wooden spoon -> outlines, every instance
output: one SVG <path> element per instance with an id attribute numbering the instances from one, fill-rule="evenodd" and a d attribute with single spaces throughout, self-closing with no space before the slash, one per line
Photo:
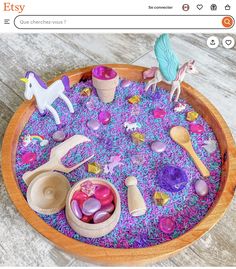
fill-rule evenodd
<path id="1" fill-rule="evenodd" d="M 210 172 L 199 158 L 194 150 L 192 146 L 191 139 L 189 133 L 187 129 L 181 126 L 175 126 L 177 127 L 173 127 L 170 131 L 170 135 L 172 139 L 189 153 L 198 169 L 203 177 L 208 177 L 210 176 Z"/>
<path id="2" fill-rule="evenodd" d="M 91 141 L 91 140 L 86 137 L 82 135 L 75 135 L 73 136 L 62 143 L 53 148 L 52 149 L 50 155 L 49 161 L 32 171 L 27 171 L 27 172 L 23 174 L 23 179 L 28 186 L 34 178 L 39 174 L 42 172 L 49 171 L 57 170 L 58 171 L 68 173 L 72 171 L 80 166 L 84 163 L 91 159 L 94 155 L 92 155 L 86 159 L 72 167 L 66 167 L 62 164 L 61 160 L 63 156 L 67 154 L 68 151 L 79 144 Z"/>

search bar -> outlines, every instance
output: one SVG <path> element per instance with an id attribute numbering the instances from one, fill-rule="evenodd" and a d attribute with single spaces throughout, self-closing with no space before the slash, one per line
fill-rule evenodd
<path id="1" fill-rule="evenodd" d="M 230 29 L 234 26 L 235 22 L 234 18 L 229 15 L 20 15 L 15 17 L 14 24 L 16 28 L 21 29 L 85 29 L 89 30 L 90 29 Z"/>

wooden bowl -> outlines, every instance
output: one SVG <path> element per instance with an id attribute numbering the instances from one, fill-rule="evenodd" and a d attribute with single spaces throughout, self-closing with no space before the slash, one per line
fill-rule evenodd
<path id="1" fill-rule="evenodd" d="M 114 229 L 118 222 L 120 217 L 121 211 L 120 195 L 114 185 L 109 182 L 108 181 L 101 178 L 88 178 L 82 180 L 75 184 L 69 192 L 66 201 L 66 214 L 67 220 L 72 229 L 78 233 L 80 235 L 85 237 L 96 238 L 101 237 L 109 233 Z M 74 214 L 71 209 L 70 203 L 73 195 L 75 191 L 80 190 L 81 184 L 89 180 L 95 184 L 105 185 L 111 189 L 114 197 L 115 207 L 115 209 L 110 218 L 105 221 L 101 223 L 96 224 L 86 223 L 78 219 Z"/>
<path id="2" fill-rule="evenodd" d="M 29 206 L 18 186 L 15 174 L 15 160 L 17 143 L 22 130 L 35 109 L 35 104 L 34 100 L 24 102 L 19 108 L 12 118 L 8 126 L 3 140 L 2 153 L 2 171 L 5 185 L 10 197 L 18 210 L 22 215 L 35 229 L 58 247 L 65 251 L 75 255 L 85 261 L 108 265 L 126 265 L 145 264 L 155 262 L 174 254 L 193 243 L 213 227 L 218 222 L 225 212 L 233 197 L 236 184 L 236 148 L 230 131 L 226 123 L 220 114 L 212 104 L 201 94 L 189 85 L 183 82 L 182 89 L 181 98 L 185 99 L 206 121 L 210 125 L 214 132 L 218 141 L 220 149 L 222 161 L 222 170 L 220 188 L 214 203 L 204 218 L 195 226 L 190 230 L 177 238 L 158 245 L 145 248 L 133 249 L 117 249 L 100 247 L 83 243 L 68 237 L 54 229 L 41 219 Z M 115 69 L 120 77 L 136 81 L 143 81 L 142 72 L 148 69 L 144 67 L 122 64 L 112 64 L 107 66 Z M 91 79 L 91 71 L 94 66 L 74 70 L 64 74 L 69 76 L 71 86 L 76 83 L 82 80 Z M 158 85 L 170 91 L 170 86 L 164 83 Z M 48 83 L 50 84 L 61 77 L 61 75 Z"/>
<path id="3" fill-rule="evenodd" d="M 32 181 L 28 187 L 27 192 L 27 200 L 31 208 L 37 212 L 43 214 L 49 215 L 54 214 L 58 212 L 65 207 L 67 194 L 70 189 L 70 184 L 66 177 L 60 173 L 56 172 L 48 171 L 50 172 L 44 172 L 36 176 Z"/>

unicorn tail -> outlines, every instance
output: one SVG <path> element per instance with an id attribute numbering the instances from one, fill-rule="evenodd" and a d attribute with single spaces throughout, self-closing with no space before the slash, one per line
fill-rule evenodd
<path id="1" fill-rule="evenodd" d="M 70 88 L 70 84 L 68 76 L 63 76 L 61 79 L 62 82 L 66 91 L 68 91 Z"/>

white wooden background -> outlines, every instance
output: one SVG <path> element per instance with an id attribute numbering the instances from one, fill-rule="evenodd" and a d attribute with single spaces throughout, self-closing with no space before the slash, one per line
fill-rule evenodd
<path id="1" fill-rule="evenodd" d="M 28 70 L 33 70 L 47 80 L 68 70 L 93 64 L 110 63 L 129 63 L 138 65 L 151 66 L 157 64 L 152 50 L 156 35 L 134 34 L 49 34 L 1 34 L 0 39 L 0 137 L 1 141 L 10 118 L 23 100 L 23 86 L 19 79 Z M 186 76 L 186 80 L 206 96 L 219 110 L 228 124 L 236 139 L 236 48 L 229 50 L 225 49 L 221 46 L 216 49 L 209 49 L 206 45 L 206 40 L 209 35 L 196 34 L 192 35 L 184 35 L 171 35 L 171 42 L 182 63 L 190 58 L 196 59 L 200 74 L 196 76 Z M 91 266 L 59 250 L 38 233 L 20 216 L 8 197 L 0 175 L 0 266 Z M 213 229 L 187 249 L 173 257 L 154 265 L 163 266 L 236 266 L 236 197 L 224 217 Z M 222 38 L 223 34 L 218 36 Z"/>

